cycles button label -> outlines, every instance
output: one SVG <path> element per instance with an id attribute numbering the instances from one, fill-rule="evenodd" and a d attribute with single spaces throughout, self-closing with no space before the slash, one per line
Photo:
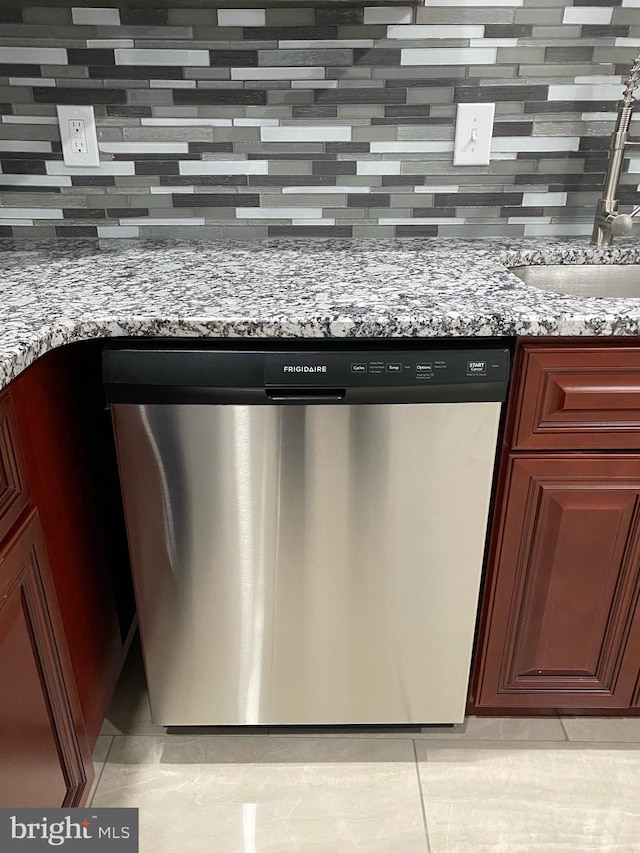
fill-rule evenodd
<path id="1" fill-rule="evenodd" d="M 351 373 L 367 373 L 367 363 L 351 363 Z"/>

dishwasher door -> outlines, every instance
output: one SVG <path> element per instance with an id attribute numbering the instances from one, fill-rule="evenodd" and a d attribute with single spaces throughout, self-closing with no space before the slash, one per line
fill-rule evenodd
<path id="1" fill-rule="evenodd" d="M 500 412 L 500 401 L 359 405 L 214 405 L 113 403 L 112 408 L 153 721 L 166 725 L 273 725 L 459 723 L 464 715 Z"/>

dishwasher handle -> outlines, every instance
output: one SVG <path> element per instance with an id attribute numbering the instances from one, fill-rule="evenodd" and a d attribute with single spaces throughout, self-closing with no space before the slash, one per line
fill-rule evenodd
<path id="1" fill-rule="evenodd" d="M 268 387 L 264 389 L 266 395 L 271 402 L 284 404 L 289 403 L 303 403 L 307 404 L 317 402 L 339 402 L 345 399 L 346 395 L 346 389 L 342 388 L 304 387 L 306 388 L 286 387 Z"/>

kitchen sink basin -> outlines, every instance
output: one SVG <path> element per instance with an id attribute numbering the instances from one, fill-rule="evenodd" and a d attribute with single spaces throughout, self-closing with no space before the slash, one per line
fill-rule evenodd
<path id="1" fill-rule="evenodd" d="M 540 290 L 561 294 L 586 297 L 623 298 L 640 298 L 640 265 L 636 264 L 556 265 L 541 265 L 513 267 L 509 270 L 527 284 Z"/>

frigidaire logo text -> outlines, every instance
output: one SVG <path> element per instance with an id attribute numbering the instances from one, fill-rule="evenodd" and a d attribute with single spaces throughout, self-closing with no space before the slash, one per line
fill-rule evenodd
<path id="1" fill-rule="evenodd" d="M 286 365 L 282 368 L 284 372 L 295 373 L 327 373 L 327 365 Z"/>
<path id="2" fill-rule="evenodd" d="M 44 815 L 39 822 L 26 823 L 19 821 L 12 815 L 10 819 L 12 840 L 36 840 L 45 841 L 52 846 L 62 846 L 66 841 L 85 840 L 96 838 L 129 838 L 129 827 L 118 827 L 118 833 L 114 835 L 114 827 L 97 827 L 97 834 L 92 823 L 86 818 L 81 822 L 73 821 L 70 816 L 65 816 L 61 821 L 50 821 Z"/>

